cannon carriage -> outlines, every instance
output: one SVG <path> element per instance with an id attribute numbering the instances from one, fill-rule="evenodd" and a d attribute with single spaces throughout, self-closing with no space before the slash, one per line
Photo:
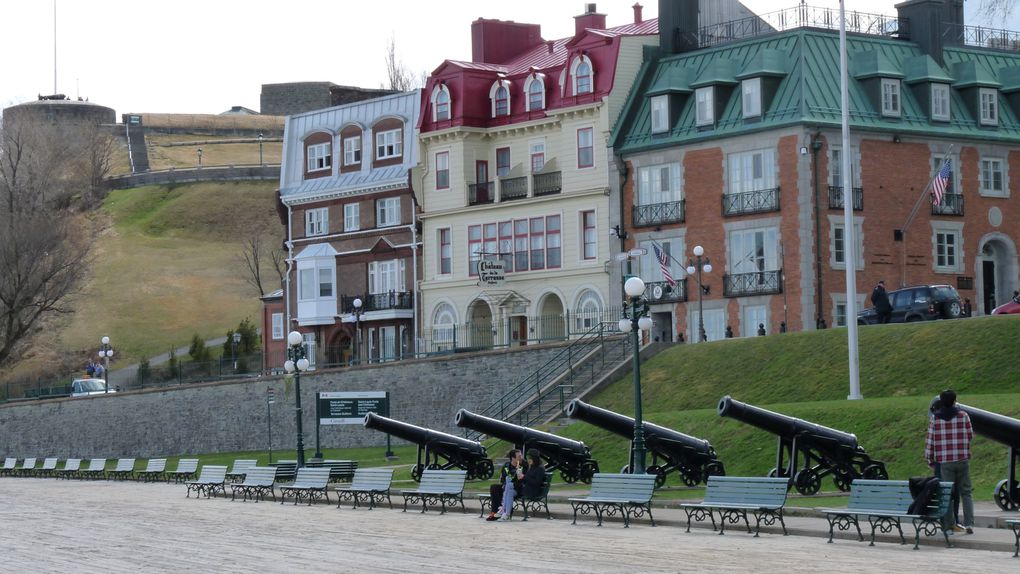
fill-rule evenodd
<path id="1" fill-rule="evenodd" d="M 1020 510 L 1020 483 L 1017 479 L 1017 466 L 1020 459 L 1020 420 L 1003 415 L 964 405 L 958 404 L 959 408 L 968 413 L 974 432 L 1008 447 L 1008 477 L 998 482 L 993 492 L 993 499 L 1002 510 L 1009 511 L 1015 511 Z"/>
<path id="2" fill-rule="evenodd" d="M 459 427 L 470 429 L 513 444 L 517 448 L 525 450 L 533 448 L 539 452 L 546 465 L 546 471 L 559 471 L 561 477 L 565 482 L 572 483 L 578 481 L 590 483 L 593 476 L 599 469 L 597 461 L 591 458 L 590 449 L 582 442 L 557 436 L 552 434 L 487 417 L 462 409 L 455 415 L 455 424 Z"/>
<path id="3" fill-rule="evenodd" d="M 467 478 L 486 480 L 492 477 L 494 470 L 493 462 L 487 455 L 485 447 L 477 442 L 453 435 L 418 426 L 379 415 L 371 411 L 365 416 L 364 427 L 390 434 L 404 440 L 417 444 L 417 461 L 411 472 L 412 478 L 419 482 L 424 469 L 437 469 L 441 470 L 460 469 L 467 471 Z"/>
<path id="4" fill-rule="evenodd" d="M 669 473 L 676 472 L 686 486 L 694 486 L 701 482 L 707 482 L 709 476 L 718 475 L 725 475 L 724 465 L 717 457 L 714 449 L 709 442 L 668 428 L 643 421 L 645 444 L 652 457 L 651 465 L 646 468 L 646 473 L 656 475 L 656 487 L 664 486 Z M 621 414 L 585 403 L 579 399 L 573 399 L 565 409 L 568 417 L 578 419 L 633 441 L 634 419 Z M 628 473 L 634 466 L 633 444 L 631 443 L 630 462 L 621 472 Z"/>
<path id="5" fill-rule="evenodd" d="M 750 405 L 733 399 L 728 395 L 719 400 L 717 411 L 720 416 L 733 418 L 777 436 L 776 466 L 769 473 L 769 477 L 790 477 L 792 486 L 800 493 L 807 495 L 817 493 L 825 476 L 832 475 L 835 486 L 842 491 L 849 491 L 852 481 L 857 478 L 876 479 L 887 479 L 888 475 L 884 463 L 871 458 L 859 444 L 855 435 Z M 798 464 L 803 457 L 803 465 Z"/>

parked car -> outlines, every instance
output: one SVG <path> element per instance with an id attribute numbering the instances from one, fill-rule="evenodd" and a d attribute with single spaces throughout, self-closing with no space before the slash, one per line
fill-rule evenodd
<path id="1" fill-rule="evenodd" d="M 70 397 L 80 397 L 107 393 L 107 388 L 106 383 L 103 379 L 91 378 L 86 378 L 82 379 L 74 379 L 71 384 L 70 389 Z M 109 392 L 115 392 L 112 388 Z"/>
<path id="2" fill-rule="evenodd" d="M 888 295 L 893 308 L 890 322 L 898 323 L 942 319 L 951 319 L 963 317 L 961 299 L 955 288 L 949 285 L 924 285 L 904 288 L 892 291 Z M 858 325 L 878 324 L 878 316 L 873 306 L 858 312 Z"/>
<path id="3" fill-rule="evenodd" d="M 995 308 L 992 312 L 993 315 L 1012 314 L 1020 314 L 1020 295 L 1014 295 L 1010 301 Z"/>

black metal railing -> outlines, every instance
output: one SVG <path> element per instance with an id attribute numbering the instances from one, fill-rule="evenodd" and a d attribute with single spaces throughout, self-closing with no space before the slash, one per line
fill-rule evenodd
<path id="1" fill-rule="evenodd" d="M 683 302 L 688 300 L 687 282 L 687 278 L 683 278 L 675 281 L 676 285 L 672 288 L 666 281 L 646 283 L 645 297 L 650 303 L 673 302 Z"/>
<path id="2" fill-rule="evenodd" d="M 931 215 L 945 215 L 960 216 L 964 215 L 964 195 L 956 193 L 947 193 L 943 195 L 942 202 L 938 204 L 933 203 L 931 207 Z"/>
<path id="3" fill-rule="evenodd" d="M 526 175 L 521 177 L 509 178 L 500 179 L 500 201 L 510 201 L 527 198 L 528 193 L 528 179 Z"/>
<path id="4" fill-rule="evenodd" d="M 698 40 L 700 47 L 709 47 L 724 43 L 742 39 L 797 28 L 806 27 L 838 30 L 840 26 L 840 17 L 838 8 L 828 8 L 814 7 L 803 4 L 795 7 L 734 20 L 700 28 Z M 909 38 L 909 19 L 894 16 L 848 11 L 846 15 L 846 32 L 871 35 Z"/>
<path id="5" fill-rule="evenodd" d="M 1020 51 L 1020 32 L 976 26 L 944 24 L 943 38 L 957 44 L 979 47 L 1013 51 Z"/>
<path id="6" fill-rule="evenodd" d="M 782 270 L 774 270 L 724 275 L 724 297 L 734 297 L 783 293 Z"/>
<path id="7" fill-rule="evenodd" d="M 635 205 L 633 211 L 633 225 L 636 227 L 657 225 L 671 223 L 681 223 L 685 221 L 685 200 L 678 201 L 644 205 Z"/>
<path id="8" fill-rule="evenodd" d="M 780 187 L 775 188 L 739 193 L 723 194 L 722 199 L 722 215 L 727 216 L 780 211 Z"/>
<path id="9" fill-rule="evenodd" d="M 398 309 L 412 309 L 413 305 L 413 295 L 409 292 L 401 292 L 392 291 L 384 293 L 367 294 L 355 296 L 341 296 L 341 309 L 343 313 L 349 314 L 355 312 L 354 299 L 362 299 L 362 312 Z"/>
<path id="10" fill-rule="evenodd" d="M 844 199 L 843 188 L 840 186 L 828 186 L 829 209 L 844 209 Z M 855 211 L 863 211 L 863 188 L 856 187 L 852 189 L 852 209 Z"/>
<path id="11" fill-rule="evenodd" d="M 560 193 L 562 189 L 561 175 L 561 171 L 552 172 L 533 175 L 533 193 L 535 197 L 540 196 L 556 194 Z"/>
<path id="12" fill-rule="evenodd" d="M 482 182 L 478 183 L 469 184 L 468 195 L 468 204 L 472 205 L 486 204 L 494 202 L 495 190 L 494 182 Z"/>

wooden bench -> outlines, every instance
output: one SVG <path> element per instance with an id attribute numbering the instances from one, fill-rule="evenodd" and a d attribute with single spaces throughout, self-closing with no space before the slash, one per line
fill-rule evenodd
<path id="1" fill-rule="evenodd" d="M 187 497 L 190 497 L 190 492 L 195 491 L 198 499 L 203 493 L 209 498 L 219 492 L 225 496 L 225 479 L 227 468 L 225 465 L 204 465 L 197 479 L 185 482 L 187 489 Z"/>
<path id="2" fill-rule="evenodd" d="M 941 520 L 950 507 L 953 482 L 940 482 L 938 494 L 928 505 L 924 514 L 910 514 L 908 510 L 913 501 L 908 481 L 900 480 L 877 480 L 855 479 L 851 485 L 851 494 L 846 508 L 822 508 L 817 510 L 825 512 L 830 525 L 829 543 L 832 543 L 834 528 L 847 531 L 852 525 L 856 528 L 859 540 L 863 541 L 859 523 L 859 517 L 866 516 L 871 527 L 870 546 L 874 545 L 876 529 L 886 534 L 894 527 L 898 530 L 902 544 L 906 544 L 901 525 L 901 520 L 910 519 L 915 529 L 915 549 L 919 549 L 919 538 L 921 533 L 930 536 L 942 530 L 947 547 L 951 546 L 948 531 L 942 528 Z"/>
<path id="3" fill-rule="evenodd" d="M 17 458 L 6 458 L 2 467 L 0 467 L 0 476 L 6 475 L 10 475 L 16 470 L 17 466 Z"/>
<path id="4" fill-rule="evenodd" d="M 41 477 L 50 477 L 56 472 L 59 459 L 55 457 L 51 457 L 45 459 L 41 468 L 39 468 L 36 474 Z"/>
<path id="5" fill-rule="evenodd" d="M 172 478 L 176 484 L 186 480 L 193 479 L 198 470 L 199 459 L 179 459 L 176 470 L 165 472 L 164 475 L 168 483 Z"/>
<path id="6" fill-rule="evenodd" d="M 164 479 L 166 463 L 166 458 L 158 458 L 156 459 L 149 459 L 144 470 L 138 471 L 135 477 L 141 479 L 145 482 L 150 482 Z"/>
<path id="7" fill-rule="evenodd" d="M 107 479 L 113 479 L 122 480 L 134 477 L 134 467 L 136 459 L 132 458 L 126 459 L 118 459 L 115 469 L 106 472 Z"/>
<path id="8" fill-rule="evenodd" d="M 238 459 L 234 461 L 230 471 L 226 474 L 226 479 L 231 482 L 242 482 L 248 469 L 257 465 L 257 460 L 251 459 Z"/>
<path id="9" fill-rule="evenodd" d="M 329 502 L 327 488 L 331 473 L 331 469 L 327 467 L 305 467 L 298 469 L 296 477 L 292 484 L 281 487 L 281 504 L 283 504 L 288 493 L 293 496 L 295 505 L 304 497 L 308 499 L 309 507 L 314 499 L 325 498 L 327 503 Z"/>
<path id="10" fill-rule="evenodd" d="M 276 463 L 269 466 L 276 468 L 276 482 L 290 482 L 294 480 L 296 476 L 297 466 L 297 460 L 280 460 Z"/>
<path id="11" fill-rule="evenodd" d="M 33 476 L 36 471 L 36 467 L 35 469 L 37 458 L 25 458 L 22 463 L 21 467 L 16 469 L 16 476 L 23 477 L 29 476 Z"/>
<path id="12" fill-rule="evenodd" d="M 335 489 L 338 496 L 338 509 L 344 500 L 349 500 L 353 502 L 352 508 L 357 508 L 360 501 L 364 500 L 369 503 L 369 509 L 373 509 L 377 502 L 381 503 L 385 499 L 392 509 L 392 501 L 390 497 L 393 469 L 384 467 L 362 468 L 355 471 L 349 488 Z"/>
<path id="13" fill-rule="evenodd" d="M 422 504 L 422 513 L 426 512 L 429 504 L 440 504 L 442 508 L 441 515 L 446 512 L 447 501 L 452 504 L 459 503 L 462 507 L 462 512 L 466 512 L 463 499 L 463 491 L 466 478 L 466 470 L 443 470 L 427 469 L 422 472 L 421 480 L 417 489 L 401 491 L 404 498 L 404 513 L 409 502 Z"/>
<path id="14" fill-rule="evenodd" d="M 573 511 L 573 520 L 572 524 L 576 524 L 576 518 L 579 511 L 584 515 L 595 512 L 597 519 L 597 525 L 601 527 L 604 515 L 615 516 L 618 512 L 622 515 L 625 527 L 629 527 L 631 516 L 639 517 L 647 513 L 653 527 L 655 526 L 650 505 L 655 485 L 656 476 L 649 474 L 619 474 L 597 473 L 593 476 L 590 494 L 586 497 L 569 498 Z"/>
<path id="15" fill-rule="evenodd" d="M 64 468 L 52 472 L 55 477 L 69 479 L 75 477 L 80 470 L 81 460 L 82 459 L 74 458 L 65 460 Z"/>
<path id="16" fill-rule="evenodd" d="M 1020 520 L 1006 520 L 1007 526 L 1011 528 L 1015 536 L 1015 548 L 1014 557 L 1020 556 Z"/>
<path id="17" fill-rule="evenodd" d="M 330 468 L 329 483 L 335 483 L 343 481 L 351 481 L 358 467 L 358 461 L 352 460 L 324 460 L 320 463 L 308 465 L 314 467 L 320 466 Z"/>
<path id="18" fill-rule="evenodd" d="M 546 472 L 542 487 L 539 495 L 531 498 L 525 498 L 522 493 L 515 497 L 513 502 L 514 508 L 522 508 L 524 515 L 523 521 L 528 520 L 529 514 L 529 510 L 536 512 L 544 508 L 547 515 L 547 519 L 551 519 L 551 514 L 548 505 L 547 499 L 553 476 L 553 472 Z M 483 493 L 478 495 L 481 508 L 479 517 L 483 517 L 487 504 L 490 508 L 490 512 L 496 511 L 493 507 L 494 501 L 490 501 L 491 495 L 488 493 Z"/>
<path id="19" fill-rule="evenodd" d="M 105 477 L 105 467 L 108 460 L 104 458 L 102 459 L 90 459 L 88 468 L 79 470 L 74 476 L 81 479 L 92 478 L 97 479 Z"/>
<path id="20" fill-rule="evenodd" d="M 782 527 L 784 536 L 788 534 L 783 517 L 783 508 L 786 501 L 789 484 L 788 478 L 737 477 L 709 476 L 703 501 L 696 504 L 680 504 L 681 508 L 687 513 L 687 532 L 689 532 L 692 519 L 701 521 L 709 517 L 715 531 L 716 523 L 713 512 L 719 512 L 719 535 L 724 534 L 725 523 L 738 524 L 742 518 L 749 534 L 751 530 L 747 516 L 748 511 L 756 518 L 755 537 L 759 536 L 761 524 L 772 526 L 778 520 Z"/>
<path id="21" fill-rule="evenodd" d="M 276 500 L 275 491 L 275 485 L 278 469 L 273 467 L 265 467 L 253 466 L 248 469 L 242 482 L 231 484 L 232 493 L 231 500 L 235 500 L 238 493 L 243 495 L 242 501 L 246 501 L 250 498 L 257 502 L 268 494 L 272 496 L 274 501 Z"/>

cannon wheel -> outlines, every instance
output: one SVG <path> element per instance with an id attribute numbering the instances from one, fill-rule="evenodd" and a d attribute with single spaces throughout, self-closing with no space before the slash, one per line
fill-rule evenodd
<path id="1" fill-rule="evenodd" d="M 701 474 L 686 466 L 684 466 L 679 469 L 681 479 L 685 486 L 692 487 L 697 485 L 701 478 Z"/>
<path id="2" fill-rule="evenodd" d="M 709 476 L 725 476 L 725 472 L 723 464 L 719 461 L 715 461 L 707 464 L 703 469 L 703 481 L 707 484 Z"/>
<path id="3" fill-rule="evenodd" d="M 563 481 L 567 483 L 571 484 L 575 483 L 578 479 L 577 475 L 573 472 L 569 472 L 564 469 L 560 471 L 560 475 Z"/>
<path id="4" fill-rule="evenodd" d="M 475 467 L 475 474 L 478 479 L 483 480 L 491 479 L 494 473 L 494 466 L 491 460 L 487 459 L 479 461 Z"/>
<path id="5" fill-rule="evenodd" d="M 837 469 L 834 473 L 833 478 L 834 485 L 842 492 L 847 492 L 851 490 L 851 484 L 854 478 L 851 473 L 841 469 Z"/>
<path id="6" fill-rule="evenodd" d="M 888 479 L 888 474 L 883 463 L 875 463 L 867 466 L 863 469 L 862 478 L 868 479 L 883 480 Z"/>
<path id="7" fill-rule="evenodd" d="M 794 474 L 794 486 L 799 493 L 805 495 L 811 495 L 815 494 L 819 491 L 821 484 L 821 478 L 815 470 L 810 468 L 804 468 Z"/>
<path id="8" fill-rule="evenodd" d="M 664 486 L 667 478 L 667 474 L 664 468 L 657 465 L 653 465 L 646 468 L 646 474 L 652 474 L 656 475 L 655 488 L 660 488 Z"/>
<path id="9" fill-rule="evenodd" d="M 423 470 L 424 470 L 425 466 L 424 464 L 417 464 L 412 467 L 411 471 L 411 475 L 412 479 L 416 482 L 420 482 Z"/>
<path id="10" fill-rule="evenodd" d="M 1007 479 L 1003 479 L 996 485 L 993 496 L 996 503 L 1003 511 L 1015 511 L 1020 509 L 1020 481 L 1015 480 L 1011 481 Z M 1012 501 L 1008 487 L 1009 482 L 1012 482 Z"/>
<path id="11" fill-rule="evenodd" d="M 592 460 L 588 460 L 581 464 L 579 478 L 584 484 L 590 484 L 594 474 L 599 472 L 599 468 L 597 462 Z"/>

